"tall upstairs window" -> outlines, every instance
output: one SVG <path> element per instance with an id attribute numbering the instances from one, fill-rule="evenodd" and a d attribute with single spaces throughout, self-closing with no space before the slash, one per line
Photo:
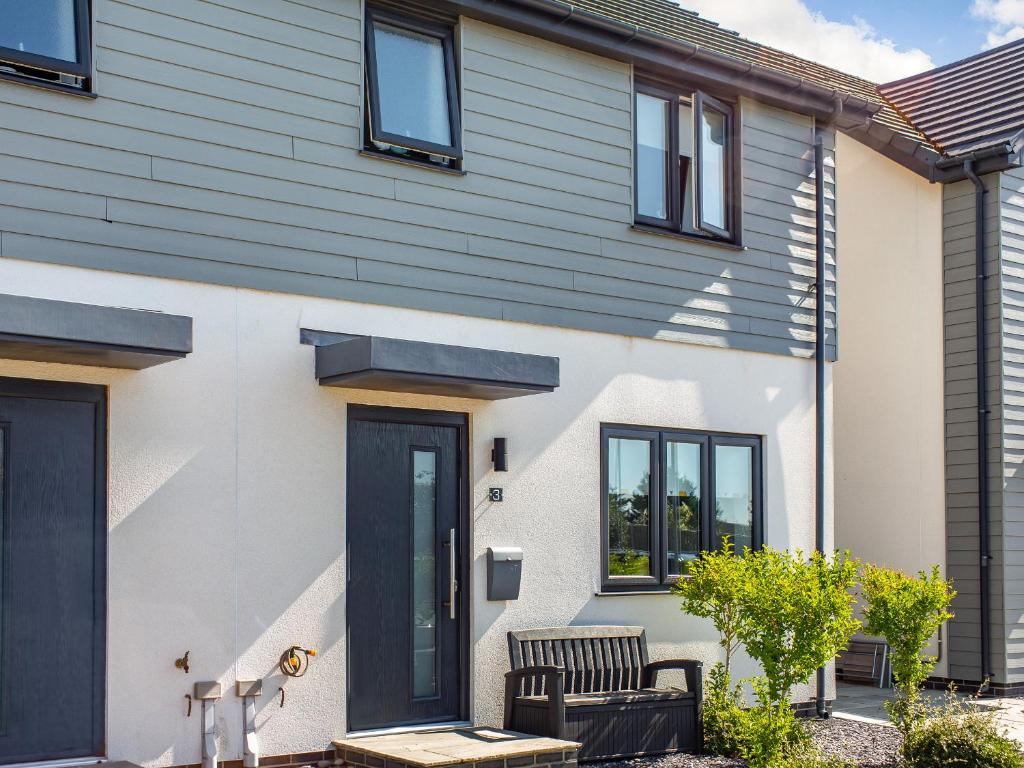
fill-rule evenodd
<path id="1" fill-rule="evenodd" d="M 0 73 L 31 81 L 54 84 L 68 88 L 87 90 L 91 70 L 89 0 L 0 0 Z"/>
<path id="2" fill-rule="evenodd" d="M 462 155 L 454 33 L 452 27 L 372 8 L 367 8 L 366 37 L 367 149 L 448 166 L 457 165 Z"/>
<path id="3" fill-rule="evenodd" d="M 681 93 L 656 86 L 638 85 L 635 104 L 635 202 L 637 223 L 698 237 L 735 243 L 739 240 L 739 151 L 733 106 L 699 92 Z"/>

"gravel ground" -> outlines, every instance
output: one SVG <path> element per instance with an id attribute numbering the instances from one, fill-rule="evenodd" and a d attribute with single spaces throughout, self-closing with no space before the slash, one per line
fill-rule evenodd
<path id="1" fill-rule="evenodd" d="M 823 753 L 852 761 L 858 768 L 891 768 L 895 765 L 894 756 L 899 744 L 899 733 L 892 727 L 837 718 L 824 721 L 808 720 L 805 724 L 812 736 L 813 741 Z M 676 754 L 657 757 L 590 764 L 597 768 L 743 768 L 746 764 L 742 761 L 716 757 Z"/>
<path id="2" fill-rule="evenodd" d="M 893 727 L 838 718 L 833 718 L 828 720 L 808 720 L 805 724 L 809 731 L 816 746 L 825 754 L 849 760 L 861 768 L 889 768 L 895 764 L 895 757 L 901 738 L 897 730 Z"/>

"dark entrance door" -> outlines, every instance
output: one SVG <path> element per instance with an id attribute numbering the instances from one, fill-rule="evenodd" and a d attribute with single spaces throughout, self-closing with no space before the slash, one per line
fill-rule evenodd
<path id="1" fill-rule="evenodd" d="M 347 608 L 349 649 L 348 676 L 348 726 L 353 731 L 400 725 L 459 720 L 462 713 L 461 631 L 464 609 L 458 588 L 462 548 L 461 515 L 464 417 L 438 413 L 350 407 L 348 429 L 347 514 L 348 570 Z"/>
<path id="2" fill-rule="evenodd" d="M 0 648 L 0 763 L 103 755 L 104 713 L 106 516 L 105 511 L 105 396 L 103 387 L 0 379 Z"/>

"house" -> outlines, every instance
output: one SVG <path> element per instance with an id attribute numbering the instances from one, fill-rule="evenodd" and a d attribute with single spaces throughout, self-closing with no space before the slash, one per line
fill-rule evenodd
<path id="1" fill-rule="evenodd" d="M 2 764 L 108 757 L 161 767 L 259 758 L 272 765 L 309 764 L 346 733 L 454 722 L 499 723 L 508 630 L 579 622 L 645 625 L 654 655 L 717 659 L 717 638 L 708 623 L 684 616 L 666 589 L 697 553 L 729 534 L 738 545 L 832 548 L 831 377 L 838 336 L 833 295 L 837 222 L 851 230 L 853 262 L 872 232 L 836 211 L 836 176 L 863 163 L 936 191 L 901 163 L 929 166 L 928 140 L 869 83 L 751 42 L 664 0 L 434 0 L 38 0 L 5 4 L 0 32 L 0 442 L 3 511 Z M 517 599 L 488 600 L 489 550 L 522 562 Z M 833 697 L 832 679 L 800 696 Z"/>
<path id="2" fill-rule="evenodd" d="M 955 615 L 936 642 L 938 684 L 951 680 L 974 687 L 988 679 L 995 691 L 1018 695 L 1024 688 L 1022 663 L 1021 506 L 1019 288 L 1024 212 L 1024 83 L 1018 73 L 1024 65 L 1024 41 L 1019 41 L 880 88 L 878 93 L 925 137 L 915 145 L 897 146 L 882 136 L 865 140 L 885 154 L 865 158 L 862 169 L 839 163 L 839 251 L 858 254 L 843 260 L 838 302 L 843 354 L 835 367 L 835 492 L 836 542 L 866 559 L 913 571 L 939 564 L 956 586 Z M 850 227 L 847 212 L 860 224 Z"/>

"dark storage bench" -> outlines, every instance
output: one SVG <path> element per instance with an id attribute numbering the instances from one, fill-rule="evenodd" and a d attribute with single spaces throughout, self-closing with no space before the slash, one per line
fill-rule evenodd
<path id="1" fill-rule="evenodd" d="M 702 684 L 702 662 L 678 659 L 649 663 L 644 629 L 640 627 L 605 626 L 573 626 L 508 632 L 512 670 L 506 674 L 504 727 L 510 730 L 580 742 L 579 760 L 588 761 L 676 752 L 699 752 L 702 745 L 701 720 Z M 684 670 L 687 690 L 657 687 L 657 672 L 666 669 Z"/>

